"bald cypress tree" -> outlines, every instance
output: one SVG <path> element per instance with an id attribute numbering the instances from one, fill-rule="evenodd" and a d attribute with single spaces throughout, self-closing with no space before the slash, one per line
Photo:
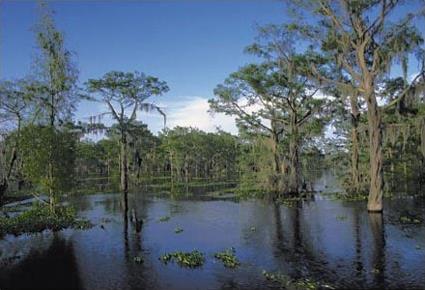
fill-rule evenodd
<path id="1" fill-rule="evenodd" d="M 366 103 L 367 111 L 370 165 L 370 184 L 367 210 L 380 212 L 383 208 L 382 202 L 383 188 L 382 121 L 381 109 L 378 103 L 377 93 L 381 78 L 389 73 L 395 61 L 412 53 L 423 41 L 421 36 L 415 25 L 415 20 L 424 12 L 417 8 L 424 6 L 402 5 L 411 3 L 416 1 L 384 0 L 365 0 L 357 1 L 339 0 L 335 1 L 327 0 L 293 0 L 287 2 L 294 4 L 298 14 L 298 18 L 291 27 L 303 33 L 310 42 L 310 50 L 321 54 L 325 53 L 333 57 L 338 67 L 348 79 L 353 89 L 352 93 L 358 96 Z M 308 16 L 308 21 L 303 22 L 301 16 Z M 320 72 L 316 70 L 318 78 L 324 79 Z M 395 15 L 395 11 L 403 11 L 402 15 Z M 339 85 L 345 86 L 346 82 Z M 314 61 L 310 64 L 314 67 Z M 332 82 L 338 83 L 337 79 Z"/>

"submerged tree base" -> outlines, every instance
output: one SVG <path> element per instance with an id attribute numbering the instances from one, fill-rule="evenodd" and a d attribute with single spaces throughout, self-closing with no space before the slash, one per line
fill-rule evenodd
<path id="1" fill-rule="evenodd" d="M 12 234 L 17 235 L 25 233 L 35 233 L 47 230 L 58 231 L 66 228 L 85 229 L 92 227 L 90 221 L 82 219 L 78 219 L 75 212 L 72 208 L 56 207 L 54 212 L 50 211 L 49 207 L 39 204 L 35 204 L 31 209 L 21 214 L 14 217 L 0 217 L 0 236 L 7 234 Z"/>

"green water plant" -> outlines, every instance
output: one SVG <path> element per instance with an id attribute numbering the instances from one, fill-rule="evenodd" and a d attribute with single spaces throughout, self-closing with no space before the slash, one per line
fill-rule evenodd
<path id="1" fill-rule="evenodd" d="M 176 234 L 182 233 L 184 230 L 182 228 L 178 227 L 176 227 L 174 231 Z"/>
<path id="2" fill-rule="evenodd" d="M 321 283 L 307 278 L 303 279 L 292 279 L 287 275 L 280 273 L 274 273 L 263 270 L 262 274 L 266 279 L 275 283 L 280 284 L 281 288 L 285 289 L 304 290 L 330 289 L 336 289 L 330 285 Z"/>
<path id="3" fill-rule="evenodd" d="M 400 216 L 399 221 L 403 224 L 421 224 L 422 222 L 422 221 L 419 217 L 407 215 L 402 215 L 404 216 Z"/>
<path id="4" fill-rule="evenodd" d="M 203 253 L 197 250 L 193 250 L 192 252 L 184 252 L 178 251 L 170 253 L 165 254 L 160 257 L 160 259 L 164 264 L 168 264 L 170 262 L 176 262 L 179 266 L 183 267 L 194 268 L 199 267 L 203 265 L 205 261 L 205 257 Z"/>
<path id="5" fill-rule="evenodd" d="M 170 220 L 170 216 L 164 216 L 159 218 L 159 222 L 166 222 Z"/>
<path id="6" fill-rule="evenodd" d="M 232 248 L 224 250 L 225 251 L 215 253 L 214 256 L 217 259 L 221 261 L 226 268 L 235 268 L 239 266 L 241 264 L 240 263 L 235 254 L 235 250 L 232 246 Z"/>
<path id="7" fill-rule="evenodd" d="M 91 222 L 87 220 L 78 218 L 74 209 L 67 207 L 55 207 L 55 211 L 51 211 L 50 207 L 40 204 L 35 204 L 28 210 L 14 217 L 0 217 L 0 236 L 7 234 L 11 234 L 18 235 L 24 233 L 35 233 L 47 230 L 58 231 L 66 228 L 81 229 L 87 229 L 93 226 Z"/>
<path id="8" fill-rule="evenodd" d="M 336 218 L 338 221 L 342 221 L 347 220 L 347 216 L 343 215 L 337 215 Z"/>

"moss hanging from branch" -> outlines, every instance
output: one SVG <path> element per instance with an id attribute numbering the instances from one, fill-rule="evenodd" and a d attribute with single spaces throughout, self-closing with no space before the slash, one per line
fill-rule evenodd
<path id="1" fill-rule="evenodd" d="M 423 117 L 418 119 L 417 118 L 416 124 L 417 132 L 420 137 L 420 142 L 419 149 L 425 159 L 425 118 Z"/>
<path id="2" fill-rule="evenodd" d="M 385 147 L 387 145 L 395 146 L 400 136 L 400 126 L 397 124 L 390 124 L 386 125 L 384 130 L 383 133 L 383 139 Z"/>

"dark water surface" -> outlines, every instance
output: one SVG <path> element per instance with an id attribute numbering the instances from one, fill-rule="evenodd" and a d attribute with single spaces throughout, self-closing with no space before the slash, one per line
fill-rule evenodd
<path id="1" fill-rule="evenodd" d="M 401 225 L 398 218 L 408 212 L 425 219 L 425 201 L 421 199 L 407 199 L 386 201 L 384 214 L 367 214 L 365 202 L 334 201 L 318 198 L 314 201 L 300 203 L 294 206 L 276 205 L 262 201 L 182 200 L 148 197 L 143 194 L 131 194 L 129 202 L 128 222 L 124 219 L 118 194 L 79 196 L 68 201 L 78 209 L 80 215 L 88 218 L 97 225 L 89 230 L 67 230 L 56 233 L 46 232 L 31 235 L 7 236 L 0 242 L 0 289 L 30 288 L 38 289 L 254 289 L 277 287 L 264 279 L 262 270 L 281 272 L 295 278 L 308 278 L 341 288 L 352 289 L 425 289 L 425 225 Z M 196 249 L 205 252 L 206 262 L 201 268 L 193 269 L 181 268 L 175 264 L 164 265 L 158 258 L 164 253 L 177 250 L 190 251 Z M 213 257 L 214 253 L 233 246 L 242 265 L 236 269 L 227 269 Z M 138 264 L 133 261 L 135 256 L 144 256 L 144 264 Z M 171 216 L 170 220 L 164 223 L 158 220 L 164 216 Z M 180 226 L 184 231 L 178 234 L 173 231 Z"/>

